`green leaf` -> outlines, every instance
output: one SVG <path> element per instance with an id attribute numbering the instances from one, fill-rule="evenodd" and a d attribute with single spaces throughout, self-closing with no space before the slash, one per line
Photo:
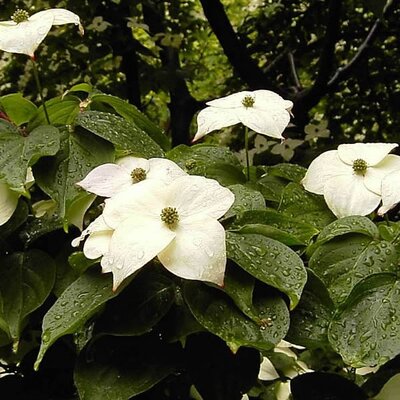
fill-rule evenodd
<path id="1" fill-rule="evenodd" d="M 247 187 L 243 185 L 238 184 L 236 185 L 229 186 L 229 189 L 234 193 L 235 197 L 234 203 L 224 216 L 227 218 L 235 215 L 239 215 L 243 213 L 248 210 L 262 209 L 265 208 L 265 201 L 263 195 L 259 192 L 253 189 Z"/>
<path id="2" fill-rule="evenodd" d="M 102 334 L 122 336 L 137 336 L 149 332 L 169 310 L 175 298 L 175 287 L 173 281 L 162 275 L 146 271 L 142 271 L 122 294 L 112 301 L 109 302 L 105 310 L 96 324 L 95 331 Z"/>
<path id="3" fill-rule="evenodd" d="M 282 193 L 288 182 L 278 177 L 268 175 L 261 178 L 257 181 L 257 188 L 264 196 L 265 200 L 277 203 L 281 202 Z"/>
<path id="4" fill-rule="evenodd" d="M 73 96 L 65 96 L 51 99 L 46 102 L 46 106 L 51 124 L 51 125 L 56 126 L 60 126 L 71 125 L 74 121 L 79 112 L 80 98 Z M 38 110 L 37 114 L 31 119 L 27 127 L 28 132 L 29 132 L 41 125 L 47 125 L 47 120 L 45 114 L 43 110 L 43 105 Z"/>
<path id="5" fill-rule="evenodd" d="M 29 212 L 28 206 L 26 202 L 20 198 L 18 205 L 14 213 L 10 219 L 7 223 L 0 226 L 0 238 L 5 239 L 18 229 L 23 223 L 27 220 Z"/>
<path id="6" fill-rule="evenodd" d="M 294 183 L 289 183 L 282 192 L 282 197 L 279 210 L 285 214 L 315 226 L 317 229 L 321 229 L 336 219 L 335 217 L 327 207 L 323 197 L 307 192 L 301 185 Z"/>
<path id="7" fill-rule="evenodd" d="M 120 115 L 127 120 L 134 124 L 140 129 L 145 132 L 165 151 L 169 150 L 171 146 L 168 138 L 163 131 L 144 114 L 138 110 L 135 106 L 117 97 L 105 94 L 96 93 L 92 95 L 91 98 L 92 102 L 101 102 L 109 105 Z"/>
<path id="8" fill-rule="evenodd" d="M 333 316 L 334 306 L 332 301 L 326 288 L 320 279 L 315 276 L 312 271 L 308 270 L 308 279 L 299 303 L 295 310 L 291 314 L 290 328 L 287 336 L 287 340 L 294 343 L 305 346 L 309 349 L 325 347 L 328 343 L 328 339 L 327 335 L 329 325 Z"/>
<path id="9" fill-rule="evenodd" d="M 302 291 L 307 279 L 307 275 L 302 261 L 298 255 L 288 247 L 277 241 L 259 234 L 247 234 L 227 232 L 227 253 L 228 257 L 249 273 L 261 281 L 276 288 L 286 294 L 290 300 L 290 308 L 293 309 L 297 304 L 300 298 Z"/>
<path id="10" fill-rule="evenodd" d="M 175 346 L 162 344 L 157 338 L 142 337 L 133 339 L 129 338 L 114 338 L 106 337 L 95 342 L 90 349 L 90 361 L 85 352 L 81 352 L 74 374 L 75 383 L 81 400 L 128 400 L 148 390 L 175 371 L 180 354 Z"/>
<path id="11" fill-rule="evenodd" d="M 0 126 L 0 178 L 8 184 L 11 189 L 23 194 L 27 195 L 25 184 L 27 169 L 38 161 L 42 157 L 56 154 L 60 146 L 60 137 L 58 129 L 49 125 L 45 126 L 41 126 L 32 131 L 28 136 L 24 137 L 13 126 L 5 127 L 2 123 Z"/>
<path id="12" fill-rule="evenodd" d="M 241 215 L 239 219 L 234 222 L 234 227 L 243 227 L 243 232 L 246 232 L 246 225 L 256 225 L 259 233 L 280 241 L 288 245 L 307 245 L 318 232 L 318 230 L 313 226 L 297 219 L 278 212 L 272 209 L 266 209 L 262 210 L 254 210 L 246 211 Z"/>
<path id="13" fill-rule="evenodd" d="M 24 253 L 19 252 L 3 258 L 0 267 L 0 291 L 3 304 L 1 318 L 8 324 L 10 335 L 16 343 L 18 341 L 27 317 L 35 310 L 41 306 L 50 293 L 54 283 L 55 277 L 55 265 L 52 259 L 45 253 L 38 250 L 32 250 Z"/>
<path id="14" fill-rule="evenodd" d="M 74 333 L 90 318 L 97 312 L 102 305 L 110 299 L 118 295 L 123 289 L 127 285 L 128 281 L 121 285 L 117 291 L 112 292 L 112 278 L 111 274 L 102 274 L 97 270 L 90 270 L 73 282 L 61 295 L 49 310 L 43 318 L 42 333 L 42 341 L 40 349 L 35 365 L 35 369 L 37 370 L 46 352 L 56 340 L 65 335 Z"/>
<path id="15" fill-rule="evenodd" d="M 175 162 L 190 174 L 205 176 L 208 168 L 215 164 L 229 164 L 238 168 L 242 168 L 240 163 L 236 156 L 228 149 L 223 147 L 203 144 L 199 144 L 190 147 L 185 145 L 179 145 L 167 153 L 167 158 Z"/>
<path id="16" fill-rule="evenodd" d="M 246 182 L 246 178 L 242 171 L 242 167 L 239 167 L 231 164 L 225 163 L 214 163 L 207 167 L 206 168 L 204 174 L 207 178 L 216 179 L 221 185 L 226 186 L 233 185 Z"/>
<path id="17" fill-rule="evenodd" d="M 396 274 L 386 273 L 381 273 L 369 277 L 360 282 L 354 289 L 340 311 L 335 315 L 329 330 L 329 339 L 334 349 L 342 356 L 345 363 L 353 367 L 376 366 L 382 365 L 392 358 L 400 353 L 400 320 L 399 316 L 400 302 L 400 283 L 396 278 Z"/>
<path id="18" fill-rule="evenodd" d="M 267 350 L 272 348 L 284 337 L 287 331 L 289 323 L 289 314 L 286 306 L 284 302 L 280 297 L 270 294 L 266 294 L 253 304 L 258 314 L 270 318 L 272 324 L 267 326 L 257 324 L 243 314 L 223 292 L 200 283 L 196 282 L 186 282 L 184 289 L 184 297 L 192 313 L 201 325 L 227 342 L 228 345 L 235 353 L 239 347 L 244 346 L 254 347 L 261 350 Z"/>
<path id="19" fill-rule="evenodd" d="M 163 157 L 164 153 L 160 146 L 155 142 L 141 129 L 132 123 L 120 117 L 113 114 L 97 111 L 86 111 L 79 114 L 76 120 L 76 124 L 98 136 L 113 143 L 118 149 L 126 151 L 127 153 L 146 158 L 159 157 Z"/>
<path id="20" fill-rule="evenodd" d="M 113 148 L 109 143 L 87 132 L 72 132 L 62 131 L 61 149 L 55 157 L 43 159 L 34 167 L 34 176 L 39 187 L 49 196 L 58 203 L 58 213 L 64 224 L 65 230 L 70 222 L 76 221 L 77 209 L 82 206 L 86 207 L 88 202 L 93 201 L 93 195 L 89 194 L 75 184 L 83 179 L 92 169 L 101 164 L 113 161 Z"/>
<path id="21" fill-rule="evenodd" d="M 350 236 L 339 237 L 320 246 L 314 253 L 309 262 L 309 266 L 324 283 L 328 289 L 333 301 L 337 304 L 343 303 L 355 285 L 363 279 L 370 275 L 386 271 L 395 271 L 397 268 L 397 257 L 395 249 L 391 243 L 384 241 L 374 241 L 369 237 L 358 234 L 354 234 Z"/>
<path id="22" fill-rule="evenodd" d="M 4 110 L 7 115 L 15 125 L 19 126 L 29 121 L 37 111 L 37 107 L 32 102 L 27 99 L 23 97 L 21 93 L 13 93 L 0 97 L 0 105 Z"/>
<path id="23" fill-rule="evenodd" d="M 307 169 L 299 165 L 288 163 L 280 163 L 282 164 L 277 164 L 273 166 L 267 166 L 267 174 L 273 176 L 280 177 L 293 182 L 300 183 L 306 173 Z"/>

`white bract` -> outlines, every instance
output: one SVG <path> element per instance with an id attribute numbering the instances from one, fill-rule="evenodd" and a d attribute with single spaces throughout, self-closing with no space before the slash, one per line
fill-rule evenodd
<path id="1" fill-rule="evenodd" d="M 219 129 L 241 123 L 257 133 L 276 138 L 283 139 L 282 133 L 287 126 L 290 120 L 290 111 L 294 105 L 290 100 L 285 100 L 277 94 L 268 90 L 257 90 L 252 92 L 248 91 L 244 91 L 237 93 L 218 99 L 207 102 L 208 107 L 204 109 L 198 114 L 197 119 L 198 128 L 193 141 L 196 141 L 211 132 Z"/>
<path id="2" fill-rule="evenodd" d="M 148 180 L 139 185 L 134 185 L 106 200 L 102 217 L 94 221 L 73 244 L 78 245 L 80 240 L 89 235 L 83 250 L 86 256 L 93 259 L 102 256 L 101 263 L 103 272 L 113 272 L 114 291 L 125 278 L 137 271 L 156 256 L 166 269 L 179 277 L 211 282 L 222 285 L 226 263 L 225 230 L 217 219 L 224 215 L 234 202 L 234 196 L 230 190 L 221 186 L 217 181 L 198 176 L 187 175 L 176 179 L 168 185 L 156 180 Z"/>
<path id="3" fill-rule="evenodd" d="M 400 202 L 400 169 L 395 171 L 394 171 L 389 174 L 383 178 L 382 183 L 382 206 L 378 210 L 378 215 L 383 215 L 395 206 Z"/>
<path id="4" fill-rule="evenodd" d="M 167 159 L 159 158 L 145 159 L 128 156 L 117 160 L 116 164 L 109 163 L 101 165 L 95 168 L 81 181 L 76 184 L 90 192 L 105 197 L 111 197 L 139 183 L 150 180 L 158 180 L 165 184 L 168 184 L 178 177 L 188 175 L 178 165 Z"/>
<path id="5" fill-rule="evenodd" d="M 11 21 L 0 21 L 0 49 L 7 52 L 14 53 L 25 54 L 34 58 L 34 52 L 47 35 L 53 25 L 61 25 L 71 23 L 79 26 L 80 33 L 83 34 L 83 28 L 80 22 L 79 16 L 65 9 L 60 8 L 41 11 L 30 16 L 25 10 L 17 10 L 14 14 Z"/>
<path id="6" fill-rule="evenodd" d="M 384 196 L 382 190 L 382 185 L 385 177 L 391 173 L 400 170 L 400 157 L 388 153 L 398 145 L 391 143 L 387 144 L 381 143 L 340 144 L 337 150 L 327 151 L 316 158 L 310 165 L 302 182 L 306 190 L 318 194 L 323 195 L 328 206 L 338 218 L 353 215 L 367 215 L 376 209 Z M 384 203 L 391 203 L 390 196 L 386 196 Z"/>
<path id="7" fill-rule="evenodd" d="M 10 189 L 8 185 L 5 183 L 0 182 L 0 226 L 6 223 L 10 219 L 18 205 L 18 200 L 22 193 L 18 193 Z M 34 180 L 31 168 L 28 168 L 25 183 L 26 188 L 29 188 L 33 184 Z"/>

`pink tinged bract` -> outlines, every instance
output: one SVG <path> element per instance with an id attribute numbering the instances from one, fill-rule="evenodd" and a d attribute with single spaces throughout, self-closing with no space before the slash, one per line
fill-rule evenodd
<path id="1" fill-rule="evenodd" d="M 80 33 L 83 34 L 83 29 L 78 16 L 70 11 L 63 9 L 48 9 L 37 13 L 29 17 L 28 20 L 18 23 L 11 21 L 6 21 L 0 22 L 0 50 L 13 53 L 25 54 L 32 57 L 34 56 L 34 52 L 47 35 L 53 25 L 61 25 L 71 23 L 79 26 Z"/>

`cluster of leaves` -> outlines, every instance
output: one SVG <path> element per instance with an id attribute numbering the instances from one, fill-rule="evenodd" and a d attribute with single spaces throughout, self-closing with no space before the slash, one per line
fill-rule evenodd
<path id="1" fill-rule="evenodd" d="M 142 398 L 172 399 L 203 398 L 240 399 L 246 391 L 254 398 L 275 399 L 274 390 L 280 379 L 266 384 L 257 380 L 261 356 L 271 356 L 273 348 L 284 338 L 307 348 L 301 355 L 316 372 L 292 380 L 294 399 L 323 399 L 327 390 L 331 397 L 346 388 L 348 394 L 363 399 L 375 394 L 389 377 L 398 371 L 398 367 L 387 367 L 400 352 L 400 289 L 398 277 L 400 227 L 399 223 L 375 223 L 365 217 L 351 217 L 335 220 L 321 197 L 305 192 L 300 183 L 306 169 L 290 164 L 251 167 L 249 182 L 236 156 L 226 148 L 209 145 L 179 146 L 172 149 L 162 131 L 133 106 L 116 97 L 104 94 L 85 84 L 75 85 L 64 97 L 46 101 L 51 125 L 47 125 L 43 110 L 18 94 L 2 96 L 0 102 L 7 118 L 0 121 L 0 144 L 1 180 L 22 195 L 13 218 L 0 228 L 0 354 L 7 376 L 0 380 L 0 388 L 18 393 L 19 398 L 57 398 L 90 400 Z M 111 274 L 101 274 L 98 262 L 86 259 L 81 252 L 73 252 L 70 242 L 80 228 L 99 213 L 99 201 L 75 185 L 94 167 L 126 154 L 148 158 L 168 157 L 190 173 L 215 179 L 235 193 L 235 202 L 222 221 L 226 230 L 228 264 L 223 288 L 194 281 L 186 281 L 171 275 L 155 259 L 113 293 Z M 383 366 L 381 379 L 353 382 L 351 369 L 365 366 Z M 24 182 L 28 167 L 32 167 L 36 183 L 30 190 L 25 189 Z M 289 360 L 272 358 L 278 370 Z M 39 216 L 37 203 L 51 205 Z"/>

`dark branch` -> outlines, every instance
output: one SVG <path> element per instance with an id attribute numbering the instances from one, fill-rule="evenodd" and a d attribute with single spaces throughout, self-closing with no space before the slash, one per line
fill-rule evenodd
<path id="1" fill-rule="evenodd" d="M 295 86 L 296 90 L 298 91 L 302 89 L 302 86 L 299 79 L 296 68 L 293 54 L 292 52 L 288 52 L 288 57 L 290 68 L 291 73 Z"/>
<path id="2" fill-rule="evenodd" d="M 224 5 L 218 0 L 200 0 L 206 17 L 213 31 L 220 43 L 228 59 L 238 76 L 248 85 L 250 89 L 257 89 L 271 87 L 271 83 L 266 76 L 251 57 L 244 44 L 238 38 L 225 12 Z"/>

